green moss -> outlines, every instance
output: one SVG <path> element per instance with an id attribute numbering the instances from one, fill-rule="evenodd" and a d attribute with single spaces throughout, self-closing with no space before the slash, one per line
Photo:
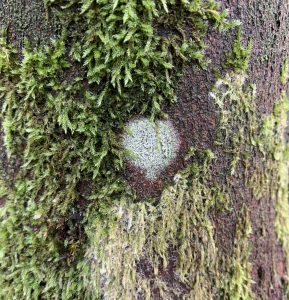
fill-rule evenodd
<path id="1" fill-rule="evenodd" d="M 218 4 L 214 1 L 197 0 L 192 3 L 183 1 L 178 6 L 174 0 L 166 1 L 157 1 L 147 0 L 139 4 L 137 0 L 104 1 L 98 2 L 89 0 L 83 1 L 53 1 L 47 0 L 46 6 L 55 8 L 62 19 L 71 26 L 77 26 L 78 31 L 71 34 L 74 41 L 77 41 L 72 48 L 72 57 L 83 63 L 90 84 L 101 84 L 95 100 L 100 107 L 109 104 L 107 108 L 114 107 L 113 114 L 123 111 L 122 106 L 129 112 L 137 106 L 139 111 L 150 111 L 154 115 L 160 114 L 162 105 L 166 102 L 175 102 L 174 86 L 180 70 L 177 66 L 184 63 L 194 62 L 202 66 L 206 64 L 203 53 L 205 46 L 203 40 L 209 29 L 209 22 L 215 25 L 220 31 L 235 26 L 237 22 L 227 22 L 227 12 L 220 12 Z M 193 29 L 193 34 L 187 35 L 184 29 L 188 26 Z M 167 34 L 160 34 L 163 30 Z M 71 9 L 62 9 L 67 7 Z"/>
<path id="2" fill-rule="evenodd" d="M 176 175 L 174 184 L 165 188 L 159 201 L 152 199 L 138 199 L 122 178 L 124 153 L 119 142 L 118 134 L 128 120 L 136 115 L 148 115 L 153 119 L 163 116 L 163 107 L 176 101 L 175 90 L 183 65 L 190 63 L 200 68 L 207 65 L 203 52 L 205 45 L 203 41 L 212 26 L 221 31 L 236 26 L 237 22 L 228 22 L 226 10 L 222 12 L 216 1 L 154 1 L 118 0 L 84 1 L 46 0 L 47 9 L 53 10 L 63 25 L 63 34 L 48 47 L 32 49 L 27 43 L 19 60 L 13 47 L 2 37 L 0 48 L 0 91 L 5 147 L 11 159 L 21 158 L 21 167 L 9 192 L 6 182 L 0 180 L 0 197 L 8 198 L 6 204 L 0 211 L 0 297 L 30 299 L 135 299 L 139 296 L 150 300 L 156 292 L 164 299 L 178 298 L 187 299 L 252 299 L 249 254 L 250 222 L 246 208 L 239 214 L 232 254 L 229 258 L 217 249 L 212 211 L 230 209 L 232 188 L 229 182 L 225 188 L 210 178 L 211 165 L 215 158 L 211 150 L 202 151 L 192 147 L 187 156 L 188 166 Z M 234 71 L 217 82 L 211 94 L 219 110 L 219 121 L 215 145 L 224 144 L 231 155 L 230 176 L 238 176 L 239 167 L 243 164 L 246 179 L 249 183 L 248 167 L 252 159 L 252 151 L 258 149 L 270 158 L 270 165 L 251 180 L 263 178 L 256 186 L 255 194 L 261 195 L 267 182 L 267 170 L 278 170 L 274 178 L 276 197 L 276 228 L 284 249 L 288 248 L 286 212 L 288 208 L 287 148 L 275 133 L 284 131 L 284 111 L 277 104 L 274 117 L 265 120 L 263 128 L 259 134 L 255 110 L 256 87 L 245 83 L 251 45 L 243 46 L 240 31 L 225 65 Z M 176 286 L 172 286 L 167 277 L 172 270 L 174 279 Z"/>
<path id="3" fill-rule="evenodd" d="M 287 83 L 288 77 L 289 66 L 289 62 L 288 58 L 286 58 L 283 63 L 282 67 L 281 68 L 280 80 L 283 85 L 285 85 Z"/>
<path id="4" fill-rule="evenodd" d="M 252 49 L 253 45 L 251 40 L 248 45 L 249 46 L 243 46 L 243 44 L 241 30 L 239 29 L 237 33 L 237 36 L 232 48 L 231 52 L 228 53 L 226 59 L 225 66 L 233 69 L 235 73 L 243 73 L 247 71 L 249 64 Z"/>
<path id="5" fill-rule="evenodd" d="M 231 158 L 230 171 L 231 175 L 235 175 L 237 166 L 238 164 L 243 163 L 246 167 L 248 157 L 250 156 L 252 149 L 256 143 L 255 140 L 255 134 L 257 130 L 257 122 L 255 112 L 255 107 L 256 89 L 254 85 L 245 85 L 246 75 L 244 74 L 238 74 L 232 73 L 225 76 L 225 77 L 217 81 L 210 95 L 214 100 L 219 109 L 219 121 L 217 135 L 215 141 L 216 145 L 226 145 L 226 151 L 231 154 Z"/>
<path id="6" fill-rule="evenodd" d="M 212 297 L 215 289 L 219 283 L 218 264 L 218 252 L 214 239 L 214 225 L 208 216 L 210 211 L 221 202 L 228 201 L 228 196 L 216 186 L 211 188 L 207 184 L 207 168 L 212 158 L 210 150 L 203 153 L 196 151 L 192 163 L 183 171 L 178 174 L 178 180 L 175 185 L 167 187 L 163 192 L 159 203 L 155 206 L 148 202 L 134 203 L 123 200 L 106 207 L 93 219 L 89 235 L 91 243 L 86 254 L 87 263 L 90 267 L 90 275 L 88 279 L 92 294 L 96 293 L 110 299 L 135 299 L 139 296 L 145 299 L 152 299 L 155 292 L 158 291 L 162 299 L 171 299 L 175 297 L 182 297 L 182 299 L 208 299 Z M 178 284 L 173 286 L 166 280 L 164 273 L 169 272 L 172 259 L 175 260 L 175 273 L 174 277 Z M 138 271 L 139 265 L 146 265 L 148 277 Z"/>
<path id="7" fill-rule="evenodd" d="M 219 112 L 219 121 L 215 143 L 220 146 L 225 145 L 227 152 L 231 153 L 231 161 L 229 173 L 235 177 L 237 167 L 241 164 L 245 166 L 245 178 L 248 178 L 248 167 L 249 161 L 255 142 L 255 137 L 258 127 L 256 116 L 256 88 L 254 84 L 247 84 L 246 81 L 252 47 L 252 40 L 247 46 L 243 46 L 243 42 L 242 37 L 241 30 L 239 27 L 236 38 L 231 51 L 227 55 L 225 64 L 230 70 L 225 77 L 218 76 L 219 79 L 214 86 L 210 95 L 214 100 Z"/>
<path id="8" fill-rule="evenodd" d="M 264 160 L 258 175 L 254 179 L 252 185 L 255 186 L 261 186 L 261 190 L 257 189 L 254 189 L 255 193 L 259 197 L 268 195 L 271 196 L 275 203 L 275 226 L 278 238 L 282 245 L 287 261 L 287 273 L 289 269 L 289 221 L 288 217 L 289 209 L 288 193 L 289 179 L 288 169 L 289 158 L 288 154 L 289 148 L 288 142 L 286 139 L 287 133 L 288 115 L 289 105 L 286 93 L 284 92 L 281 99 L 275 103 L 273 114 L 264 118 L 260 133 L 257 142 L 259 149 L 262 151 Z M 285 282 L 285 288 L 288 294 L 289 287 L 288 282 Z M 256 185 L 256 178 L 260 180 Z"/>
<path id="9" fill-rule="evenodd" d="M 251 284 L 253 284 L 251 277 L 251 265 L 249 261 L 250 259 L 250 236 L 252 232 L 248 210 L 244 207 L 243 208 L 236 226 L 236 235 L 234 243 L 234 247 L 231 259 L 225 260 L 224 264 L 227 269 L 227 278 L 223 281 L 224 287 L 220 298 L 224 299 L 239 300 L 251 300 L 255 298 L 251 290 Z"/>
<path id="10" fill-rule="evenodd" d="M 282 244 L 287 262 L 287 273 L 289 269 L 288 261 L 289 222 L 288 215 L 289 211 L 288 192 L 288 143 L 286 139 L 288 105 L 288 100 L 284 91 L 281 101 L 277 101 L 274 107 L 273 115 L 262 117 L 261 122 L 257 120 L 255 104 L 256 94 L 255 87 L 251 85 L 246 86 L 245 82 L 246 76 L 243 74 L 230 74 L 216 83 L 211 96 L 216 102 L 220 110 L 219 128 L 216 141 L 217 145 L 226 145 L 226 151 L 232 154 L 230 169 L 233 176 L 238 176 L 236 171 L 243 167 L 245 171 L 245 178 L 247 186 L 251 188 L 255 197 L 260 200 L 263 197 L 270 197 L 275 204 L 275 226 L 278 238 Z M 244 256 L 243 265 L 243 269 L 238 272 L 239 279 L 234 279 L 235 274 L 228 279 L 229 285 L 232 284 L 230 291 L 236 290 L 237 299 L 250 299 L 252 293 L 247 289 L 250 286 L 248 276 L 249 265 L 248 262 L 249 257 Z M 256 153 L 260 152 L 263 159 L 261 162 L 254 159 Z M 233 255 L 232 268 L 238 270 L 235 259 L 237 255 Z M 288 293 L 288 282 L 284 282 L 285 293 Z M 234 288 L 234 282 L 239 282 L 239 286 Z M 243 294 L 242 290 L 244 283 L 246 287 Z M 234 300 L 234 291 L 230 297 Z M 250 171 L 250 165 L 254 166 Z"/>
<path id="11" fill-rule="evenodd" d="M 223 148 L 225 152 L 229 153 L 231 157 L 227 172 L 232 178 L 242 176 L 247 184 L 250 182 L 249 165 L 254 163 L 253 157 L 256 146 L 256 135 L 258 131 L 258 126 L 255 103 L 256 99 L 256 86 L 246 83 L 247 75 L 237 64 L 235 72 L 228 73 L 225 77 L 219 79 L 214 86 L 210 95 L 215 102 L 219 110 L 219 120 L 215 143 L 218 146 Z M 248 210 L 243 202 L 243 207 L 237 218 L 236 232 L 233 249 L 231 253 L 228 257 L 221 257 L 221 269 L 222 278 L 218 295 L 219 299 L 255 299 L 251 288 L 252 282 L 251 275 L 250 252 L 250 240 L 251 228 Z M 228 190 L 232 192 L 229 178 L 227 186 Z M 241 196 L 238 200 L 241 204 L 243 200 Z"/>
<path id="12" fill-rule="evenodd" d="M 200 152 L 194 149 L 193 162 L 189 164 L 187 168 L 178 174 L 178 180 L 175 185 L 167 187 L 163 192 L 159 203 L 155 206 L 148 202 L 138 203 L 129 203 L 126 199 L 104 208 L 91 220 L 92 224 L 89 234 L 90 245 L 86 254 L 87 263 L 90 269 L 90 274 L 86 279 L 89 283 L 91 295 L 102 295 L 110 299 L 135 299 L 140 296 L 145 299 L 151 299 L 157 290 L 160 294 L 162 299 L 170 299 L 177 297 L 184 299 L 209 299 L 213 297 L 220 299 L 253 299 L 251 288 L 252 281 L 250 273 L 251 267 L 249 262 L 250 250 L 249 240 L 251 229 L 248 211 L 244 207 L 239 215 L 239 220 L 236 226 L 236 234 L 232 254 L 228 257 L 220 254 L 214 238 L 215 232 L 214 225 L 209 215 L 212 208 L 225 207 L 230 205 L 229 195 L 217 186 L 209 187 L 208 171 L 213 157 L 211 151 Z M 170 272 L 171 260 L 175 260 L 174 279 L 178 283 L 173 286 L 166 279 L 166 272 Z M 142 265 L 146 265 L 146 276 L 137 270 Z"/>
<path id="13" fill-rule="evenodd" d="M 203 297 L 212 294 L 213 284 L 216 279 L 215 265 L 216 249 L 213 238 L 213 226 L 208 212 L 215 206 L 222 208 L 228 206 L 228 198 L 220 186 L 209 187 L 198 175 L 203 174 L 213 156 L 209 151 L 197 155 L 202 167 L 196 161 L 182 173 L 178 183 L 164 191 L 160 204 L 138 199 L 120 176 L 123 169 L 123 151 L 120 147 L 118 133 L 133 115 L 145 114 L 155 118 L 163 115 L 162 110 L 165 105 L 175 101 L 175 87 L 184 63 L 192 63 L 200 67 L 207 65 L 202 51 L 205 46 L 203 40 L 213 24 L 219 31 L 234 27 L 236 23 L 227 21 L 227 12 L 222 12 L 214 1 L 200 1 L 176 3 L 172 0 L 159 2 L 151 1 L 65 1 L 55 0 L 46 2 L 47 9 L 53 9 L 63 25 L 63 34 L 48 47 L 34 49 L 26 43 L 20 60 L 13 47 L 2 37 L 0 48 L 0 92 L 5 145 L 11 160 L 21 158 L 21 167 L 8 194 L 5 206 L 1 208 L 0 247 L 0 297 L 28 299 L 100 299 L 102 294 L 115 295 L 124 298 L 136 294 L 135 288 L 140 286 L 148 298 L 153 288 L 137 271 L 136 261 L 142 258 L 152 264 L 154 277 L 160 274 L 162 268 L 166 268 L 170 260 L 170 246 L 179 250 L 177 270 L 180 282 L 188 286 L 188 295 L 195 293 Z M 168 290 L 160 275 L 155 281 L 155 286 L 163 294 L 177 294 L 182 289 Z M 187 27 L 192 29 L 192 35 L 187 35 Z M 158 244 L 154 239 L 154 234 L 158 234 Z M 95 259 L 91 259 L 96 252 L 100 255 Z M 103 276 L 102 270 L 107 271 L 107 277 Z M 140 224 L 128 226 L 129 222 Z M 197 178 L 187 181 L 193 175 Z M 177 211 L 176 218 L 170 218 Z M 110 263 L 113 256 L 115 264 Z"/>

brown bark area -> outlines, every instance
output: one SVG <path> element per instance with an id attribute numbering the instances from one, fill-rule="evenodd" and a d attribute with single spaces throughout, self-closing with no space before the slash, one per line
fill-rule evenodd
<path id="1" fill-rule="evenodd" d="M 251 190 L 246 187 L 245 180 L 244 168 L 239 166 L 236 177 L 229 179 L 232 190 L 231 196 L 233 211 L 221 214 L 213 213 L 216 229 L 216 237 L 218 250 L 230 256 L 232 250 L 237 219 L 243 203 L 249 208 L 252 226 L 251 248 L 252 278 L 254 282 L 252 288 L 257 299 L 282 299 L 282 282 L 285 270 L 285 259 L 280 244 L 277 239 L 274 223 L 275 217 L 274 200 L 268 196 L 257 200 L 253 195 Z M 281 66 L 289 53 L 288 33 L 289 27 L 289 6 L 287 1 L 222 1 L 223 7 L 229 9 L 232 17 L 242 21 L 242 28 L 245 41 L 252 40 L 254 45 L 249 70 L 248 82 L 256 84 L 257 90 L 257 116 L 267 115 L 272 112 L 274 102 L 280 99 L 281 93 L 284 88 L 280 81 Z M 206 53 L 212 62 L 208 70 L 204 71 L 194 71 L 189 67 L 178 89 L 178 103 L 168 112 L 181 131 L 183 131 L 184 139 L 188 141 L 187 146 L 194 145 L 201 149 L 211 148 L 218 158 L 213 167 L 213 176 L 212 181 L 225 185 L 229 177 L 230 160 L 231 156 L 227 154 L 224 147 L 216 148 L 213 143 L 217 121 L 216 108 L 208 96 L 215 81 L 213 69 L 217 66 L 222 72 L 222 66 L 225 57 L 225 53 L 229 51 L 234 37 L 232 35 L 213 33 L 207 39 L 208 48 Z M 254 159 L 258 164 L 259 157 L 257 153 Z M 168 280 L 166 273 L 164 280 Z"/>
<path id="2" fill-rule="evenodd" d="M 249 82 L 255 83 L 257 87 L 257 107 L 259 115 L 271 113 L 274 101 L 280 97 L 283 88 L 280 82 L 280 74 L 281 66 L 285 58 L 289 53 L 289 3 L 285 0 L 222 0 L 223 7 L 229 8 L 231 17 L 242 20 L 244 34 L 247 40 L 252 39 L 254 45 L 249 72 Z M 274 230 L 274 204 L 272 199 L 264 198 L 258 201 L 253 197 L 252 193 L 245 185 L 244 171 L 241 167 L 238 171 L 238 175 L 231 184 L 233 188 L 232 199 L 233 211 L 228 213 L 213 213 L 216 227 L 216 238 L 219 251 L 224 252 L 229 256 L 232 250 L 236 223 L 242 204 L 246 203 L 251 213 L 253 232 L 251 240 L 252 244 L 251 262 L 253 267 L 252 274 L 254 282 L 253 288 L 257 299 L 282 299 L 282 291 L 281 282 L 284 269 L 284 258 Z M 184 138 L 188 141 L 186 147 L 193 144 L 202 149 L 211 148 L 217 156 L 216 163 L 213 168 L 213 180 L 222 183 L 226 183 L 231 158 L 229 154 L 225 154 L 224 149 L 215 147 L 213 143 L 216 132 L 217 117 L 215 104 L 207 97 L 214 83 L 214 67 L 218 66 L 222 71 L 222 64 L 226 53 L 230 48 L 234 35 L 212 33 L 207 40 L 208 48 L 205 52 L 212 62 L 207 71 L 195 71 L 188 67 L 185 75 L 178 89 L 178 103 L 168 111 L 176 125 L 183 130 Z M 0 5 L 0 27 L 8 27 L 9 38 L 20 50 L 26 38 L 35 45 L 48 43 L 50 38 L 55 36 L 56 28 L 55 22 L 48 20 L 42 1 L 38 0 L 1 0 Z M 13 176 L 16 165 L 8 164 L 2 140 L 0 138 L 0 165 L 8 176 Z M 178 284 L 173 277 L 173 272 L 164 272 L 164 277 L 174 285 Z M 172 262 L 174 257 L 172 252 Z"/>
<path id="3" fill-rule="evenodd" d="M 280 82 L 280 73 L 282 65 L 289 52 L 288 34 L 289 24 L 289 6 L 287 1 L 237 1 L 223 1 L 224 7 L 228 8 L 234 18 L 242 21 L 243 34 L 247 40 L 252 39 L 254 46 L 249 71 L 249 82 L 255 83 L 257 88 L 257 108 L 259 115 L 272 113 L 273 103 L 280 98 L 283 88 Z M 250 210 L 253 233 L 251 239 L 252 245 L 252 251 L 251 260 L 253 269 L 252 276 L 255 283 L 252 287 L 257 299 L 282 299 L 282 288 L 281 283 L 284 272 L 284 257 L 274 229 L 274 204 L 272 198 L 255 199 L 244 183 L 245 179 L 242 168 L 236 172 L 240 175 L 231 183 L 234 187 L 234 191 L 231 195 L 234 212 L 214 216 L 216 227 L 216 237 L 218 241 L 218 249 L 230 255 L 238 212 L 242 203 L 246 203 Z M 187 118 L 192 125 L 185 124 L 181 125 L 190 128 L 190 132 L 195 131 L 193 141 L 198 145 L 210 148 L 214 128 L 209 125 L 214 123 L 214 109 L 207 96 L 212 84 L 211 80 L 213 73 L 212 69 L 202 74 L 189 74 L 185 77 L 183 86 L 180 90 L 181 97 L 189 104 L 189 99 L 198 99 L 187 111 L 193 111 L 196 116 Z M 220 37 L 212 35 L 208 41 L 209 48 L 207 52 L 212 61 L 211 66 L 221 65 L 224 52 L 228 50 L 231 38 L 226 36 Z M 214 167 L 214 180 L 225 183 L 230 157 L 221 149 L 213 151 L 218 153 L 217 163 Z M 184 120 L 187 108 L 180 108 L 184 104 L 179 103 L 180 119 Z"/>
<path id="4" fill-rule="evenodd" d="M 257 88 L 257 109 L 260 114 L 268 114 L 272 112 L 274 102 L 280 98 L 281 93 L 284 88 L 280 82 L 280 77 L 281 67 L 289 52 L 289 42 L 288 38 L 289 22 L 289 6 L 287 1 L 228 1 L 228 6 L 233 12 L 236 17 L 242 20 L 244 33 L 248 39 L 252 39 L 254 45 L 249 72 L 249 81 L 255 83 Z M 277 241 L 274 225 L 274 220 L 275 216 L 273 199 L 267 198 L 263 198 L 258 201 L 249 195 L 246 196 L 251 218 L 253 232 L 251 240 L 252 244 L 252 252 L 251 259 L 253 266 L 253 271 L 252 275 L 255 282 L 253 289 L 258 299 L 282 299 L 282 294 L 281 287 L 282 275 L 284 275 L 284 259 L 280 245 Z"/>

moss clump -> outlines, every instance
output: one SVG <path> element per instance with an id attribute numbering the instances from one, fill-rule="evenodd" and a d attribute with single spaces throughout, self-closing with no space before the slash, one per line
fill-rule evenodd
<path id="1" fill-rule="evenodd" d="M 224 286 L 221 295 L 220 299 L 241 300 L 251 300 L 255 299 L 253 294 L 251 290 L 251 286 L 253 282 L 251 278 L 251 265 L 249 261 L 250 255 L 250 236 L 252 232 L 249 214 L 247 210 L 244 206 L 241 212 L 238 222 L 236 226 L 236 235 L 234 243 L 234 247 L 231 259 L 225 260 L 225 268 L 227 268 L 227 278 L 223 282 Z"/>
<path id="2" fill-rule="evenodd" d="M 220 146 L 226 144 L 226 152 L 230 152 L 232 156 L 230 170 L 231 175 L 235 175 L 237 166 L 242 162 L 245 166 L 245 177 L 247 178 L 248 173 L 249 158 L 255 145 L 255 135 L 257 131 L 256 109 L 255 105 L 256 95 L 256 88 L 254 84 L 246 84 L 247 77 L 246 73 L 248 68 L 252 47 L 252 41 L 246 48 L 243 44 L 241 29 L 238 29 L 237 37 L 232 47 L 232 51 L 227 54 L 225 65 L 232 70 L 217 81 L 210 94 L 214 100 L 219 110 L 219 121 L 215 144 Z"/>
<path id="3" fill-rule="evenodd" d="M 213 156 L 210 151 L 201 152 L 195 151 L 192 163 L 184 170 L 178 174 L 178 179 L 175 185 L 168 187 L 163 191 L 160 201 L 156 206 L 149 202 L 135 203 L 129 202 L 125 199 L 100 210 L 92 221 L 89 234 L 90 245 L 86 254 L 87 264 L 91 270 L 88 279 L 92 294 L 102 295 L 109 299 L 153 299 L 158 296 L 162 299 L 172 299 L 176 297 L 184 299 L 209 299 L 218 294 L 218 289 L 221 279 L 218 272 L 218 252 L 214 239 L 214 225 L 208 214 L 213 208 L 224 206 L 229 200 L 227 195 L 217 186 L 209 187 L 207 175 Z M 166 274 L 172 267 L 174 271 L 174 285 L 167 281 Z M 145 265 L 146 275 L 138 269 Z"/>
<path id="4" fill-rule="evenodd" d="M 105 230 L 98 233 L 100 238 L 121 225 L 104 212 L 120 205 L 131 205 L 137 198 L 119 176 L 123 166 L 123 151 L 120 146 L 117 135 L 132 115 L 146 113 L 154 118 L 162 114 L 162 107 L 175 100 L 175 84 L 183 64 L 190 62 L 200 66 L 205 65 L 203 40 L 212 25 L 221 30 L 237 25 L 227 21 L 227 12 L 221 12 L 218 5 L 213 1 L 176 2 L 172 0 L 157 2 L 151 0 L 143 1 L 69 1 L 53 0 L 46 3 L 48 8 L 54 9 L 63 25 L 63 34 L 48 47 L 33 49 L 27 44 L 19 60 L 15 50 L 2 37 L 0 48 L 0 96 L 3 103 L 1 117 L 4 127 L 6 149 L 11 159 L 21 158 L 21 167 L 12 188 L 6 196 L 8 201 L 1 210 L 0 243 L 1 254 L 0 265 L 0 297 L 28 299 L 87 299 L 100 298 L 98 280 L 95 289 L 91 293 L 91 267 L 83 257 L 87 251 L 88 237 L 97 243 L 91 234 L 92 218 L 96 218 L 96 227 Z M 189 240 L 179 239 L 174 228 L 167 229 L 158 221 L 160 238 L 166 239 L 161 230 L 168 230 L 169 238 L 150 248 L 154 266 L 166 266 L 169 257 L 168 244 L 174 237 L 179 244 L 180 254 L 178 269 L 180 280 L 189 286 L 190 293 L 194 290 L 200 295 L 210 294 L 212 284 L 204 274 L 208 274 L 215 254 L 213 247 L 211 223 L 207 216 L 208 210 L 214 205 L 215 191 L 198 180 L 189 200 L 173 191 L 173 200 L 179 199 L 185 203 L 181 225 L 176 219 L 171 226 L 177 226 Z M 122 282 L 114 281 L 116 294 L 124 287 L 132 286 L 129 280 L 134 271 L 124 268 L 129 273 Z M 202 232 L 198 231 L 199 225 L 186 224 L 190 212 L 199 211 Z M 186 253 L 193 255 L 188 243 L 200 246 L 198 258 L 193 257 L 188 265 L 184 263 Z M 193 198 L 204 200 L 200 188 L 205 188 L 206 198 L 204 208 L 188 201 Z M 158 289 L 166 293 L 161 281 L 156 281 Z M 192 273 L 198 266 L 205 273 Z M 205 244 L 213 248 L 205 255 Z M 194 164 L 190 171 L 192 175 L 198 168 Z M 101 294 L 112 292 L 109 286 Z M 194 230 L 195 241 L 188 228 Z M 186 28 L 191 28 L 192 34 L 187 34 Z M 124 246 L 119 244 L 120 254 Z M 217 188 L 219 198 L 222 192 Z"/>
<path id="5" fill-rule="evenodd" d="M 175 101 L 174 85 L 176 77 L 179 73 L 181 64 L 192 62 L 204 66 L 205 62 L 203 51 L 205 47 L 203 40 L 212 24 L 220 30 L 228 29 L 236 25 L 236 22 L 228 22 L 226 11 L 220 12 L 219 5 L 214 1 L 197 0 L 192 2 L 184 1 L 177 3 L 173 0 L 159 1 L 148 0 L 140 2 L 135 0 L 103 1 L 77 1 L 65 0 L 53 1 L 47 0 L 46 5 L 55 9 L 62 20 L 71 27 L 77 26 L 77 32 L 72 32 L 71 37 L 75 42 L 71 50 L 72 57 L 83 64 L 90 84 L 97 84 L 99 88 L 98 92 L 95 96 L 97 105 L 106 107 L 112 115 L 137 108 L 140 111 L 150 110 L 154 116 L 160 114 L 162 105 L 167 102 Z M 188 35 L 186 31 L 187 26 L 192 29 L 192 34 Z"/>
<path id="6" fill-rule="evenodd" d="M 241 162 L 245 164 L 246 171 L 247 173 L 248 159 L 255 144 L 255 135 L 257 131 L 257 123 L 255 113 L 255 95 L 256 91 L 254 85 L 245 85 L 246 75 L 244 74 L 236 74 L 232 73 L 226 75 L 226 77 L 218 80 L 210 96 L 215 100 L 216 104 L 219 108 L 220 115 L 219 120 L 219 125 L 215 145 L 221 145 L 225 144 L 227 147 L 226 151 L 232 154 L 230 169 L 231 176 L 235 174 L 237 165 Z"/>
<path id="7" fill-rule="evenodd" d="M 157 297 L 164 299 L 173 299 L 177 297 L 183 299 L 209 299 L 213 297 L 217 299 L 254 299 L 251 289 L 252 282 L 250 273 L 251 269 L 249 261 L 250 249 L 249 240 L 251 232 L 251 227 L 248 212 L 244 206 L 239 215 L 233 249 L 229 257 L 219 252 L 214 237 L 215 233 L 214 224 L 210 217 L 210 210 L 228 207 L 230 203 L 229 195 L 218 186 L 209 184 L 210 165 L 214 157 L 211 151 L 200 152 L 192 148 L 192 161 L 185 170 L 179 172 L 176 184 L 165 189 L 158 204 L 153 206 L 150 202 L 134 203 L 124 200 L 106 207 L 93 219 L 89 235 L 90 245 L 86 254 L 87 263 L 90 269 L 90 274 L 86 279 L 90 284 L 92 294 L 101 295 L 110 299 L 151 299 Z M 174 268 L 173 286 L 166 276 L 171 272 Z M 138 271 L 145 265 L 145 274 Z"/>

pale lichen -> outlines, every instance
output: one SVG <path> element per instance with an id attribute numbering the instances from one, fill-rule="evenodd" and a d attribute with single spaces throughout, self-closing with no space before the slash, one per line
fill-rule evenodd
<path id="1" fill-rule="evenodd" d="M 173 126 L 172 122 L 168 120 L 162 121 L 158 121 L 154 123 L 148 119 L 144 118 L 130 121 L 126 127 L 127 132 L 123 137 L 123 147 L 129 153 L 128 159 L 132 164 L 145 172 L 147 180 L 155 180 L 158 176 L 175 158 L 180 144 L 177 133 Z"/>

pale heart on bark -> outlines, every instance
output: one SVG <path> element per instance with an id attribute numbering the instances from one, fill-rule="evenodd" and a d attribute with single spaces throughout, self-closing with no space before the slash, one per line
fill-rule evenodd
<path id="1" fill-rule="evenodd" d="M 175 130 L 172 123 L 169 120 L 152 122 L 146 118 L 130 121 L 126 127 L 126 132 L 123 138 L 123 146 L 128 154 L 128 159 L 130 163 L 144 171 L 145 175 L 148 180 L 155 180 L 159 176 L 161 172 L 165 170 L 176 157 L 179 146 L 179 142 L 178 135 Z"/>

